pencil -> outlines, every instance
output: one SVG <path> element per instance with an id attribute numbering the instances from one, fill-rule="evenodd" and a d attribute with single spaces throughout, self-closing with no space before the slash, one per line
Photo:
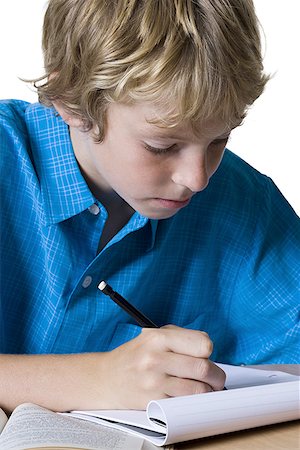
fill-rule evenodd
<path id="1" fill-rule="evenodd" d="M 124 298 L 117 292 L 113 290 L 111 286 L 106 283 L 105 281 L 101 281 L 98 286 L 99 290 L 103 292 L 104 294 L 109 296 L 113 301 L 130 315 L 141 327 L 148 328 L 159 328 L 159 327 L 132 305 Z"/>

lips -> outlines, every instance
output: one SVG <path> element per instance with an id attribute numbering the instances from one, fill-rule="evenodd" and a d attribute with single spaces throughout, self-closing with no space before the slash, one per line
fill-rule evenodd
<path id="1" fill-rule="evenodd" d="M 164 208 L 171 209 L 179 209 L 186 206 L 190 202 L 190 198 L 184 199 L 186 200 L 174 200 L 170 199 L 156 198 L 158 199 L 154 199 Z"/>

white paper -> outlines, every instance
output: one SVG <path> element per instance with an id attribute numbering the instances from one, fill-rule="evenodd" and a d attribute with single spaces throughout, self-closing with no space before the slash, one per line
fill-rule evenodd
<path id="1" fill-rule="evenodd" d="M 165 399 L 153 401 L 148 404 L 147 411 L 106 410 L 94 411 L 76 411 L 71 413 L 87 419 L 98 423 L 105 423 L 111 427 L 124 430 L 136 435 L 142 435 L 151 442 L 159 446 L 208 436 L 297 419 L 300 418 L 299 409 L 299 377 L 277 371 L 269 371 L 219 364 L 227 374 L 226 385 L 228 390 L 197 395 Z"/>
<path id="2" fill-rule="evenodd" d="M 226 384 L 227 389 L 233 389 L 245 387 L 265 385 L 266 384 L 271 384 L 280 383 L 288 381 L 299 380 L 300 377 L 285 372 L 279 371 L 273 371 L 257 369 L 253 368 L 249 368 L 241 366 L 234 366 L 223 364 L 218 363 L 217 365 L 225 371 L 226 375 Z"/>
<path id="3" fill-rule="evenodd" d="M 165 418 L 168 425 L 165 441 L 162 441 L 162 445 L 168 442 L 177 442 L 246 429 L 300 418 L 299 411 L 299 381 L 292 381 L 279 384 L 267 385 L 204 394 L 197 396 L 180 397 L 149 402 L 147 412 L 149 417 Z"/>

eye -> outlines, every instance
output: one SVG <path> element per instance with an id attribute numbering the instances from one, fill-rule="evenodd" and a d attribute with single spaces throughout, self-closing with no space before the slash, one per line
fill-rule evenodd
<path id="1" fill-rule="evenodd" d="M 176 148 L 176 144 L 173 144 L 172 146 L 165 148 L 159 148 L 148 145 L 150 144 L 144 143 L 144 146 L 146 150 L 154 154 L 159 155 L 165 154 L 169 152 L 170 151 L 174 150 Z"/>

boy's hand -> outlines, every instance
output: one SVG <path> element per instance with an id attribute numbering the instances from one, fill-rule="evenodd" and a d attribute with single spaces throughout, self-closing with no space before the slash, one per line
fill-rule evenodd
<path id="1" fill-rule="evenodd" d="M 118 408 L 144 409 L 149 400 L 170 397 L 195 394 L 223 389 L 225 380 L 225 373 L 208 359 L 212 353 L 213 345 L 207 334 L 203 332 L 185 329 L 175 326 L 166 326 L 159 329 L 146 328 L 142 330 L 141 335 L 117 348 L 106 355 L 111 388 L 110 397 Z"/>
<path id="2" fill-rule="evenodd" d="M 18 404 L 26 402 L 35 403 L 56 411 L 66 411 L 74 409 L 144 409 L 150 400 L 181 395 L 187 395 L 223 389 L 226 374 L 208 359 L 212 351 L 212 343 L 206 333 L 181 328 L 174 326 L 168 326 L 158 329 L 143 329 L 141 335 L 110 352 L 61 355 L 0 355 L 0 407 L 11 412 Z"/>

